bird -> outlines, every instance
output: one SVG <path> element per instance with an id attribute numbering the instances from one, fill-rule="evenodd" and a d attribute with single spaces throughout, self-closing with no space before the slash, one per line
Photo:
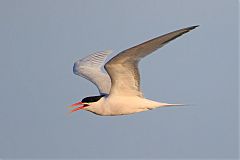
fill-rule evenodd
<path id="1" fill-rule="evenodd" d="M 113 52 L 110 50 L 96 52 L 75 62 L 73 68 L 73 73 L 87 79 L 88 80 L 95 84 L 99 91 L 99 95 L 91 96 L 84 98 L 79 102 L 73 104 L 69 106 L 71 108 L 70 113 L 82 110 L 88 111 L 101 116 L 112 116 L 127 115 L 150 110 L 161 107 L 176 106 L 181 106 L 184 104 L 177 104 L 153 101 L 144 97 L 142 92 L 140 88 L 140 76 L 139 72 L 138 65 L 141 59 L 155 51 L 171 41 L 192 30 L 200 25 L 196 25 L 194 26 L 188 27 L 177 30 L 157 37 L 125 50 L 121 52 L 112 58 L 105 64 L 106 58 Z M 103 64 L 106 72 L 102 71 Z"/>

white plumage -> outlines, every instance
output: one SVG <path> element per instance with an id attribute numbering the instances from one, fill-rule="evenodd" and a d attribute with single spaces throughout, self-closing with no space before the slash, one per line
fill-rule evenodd
<path id="1" fill-rule="evenodd" d="M 111 81 L 109 75 L 101 71 L 101 68 L 108 55 L 112 53 L 112 51 L 108 50 L 107 51 L 97 52 L 90 55 L 84 58 L 79 60 L 74 63 L 73 70 L 74 74 L 78 75 L 85 78 L 90 81 L 96 85 L 98 89 L 100 94 L 107 94 L 110 92 L 111 86 Z"/>
<path id="2" fill-rule="evenodd" d="M 130 114 L 140 112 L 159 107 L 168 106 L 176 106 L 182 104 L 173 104 L 157 102 L 144 98 L 142 93 L 140 89 L 140 77 L 138 69 L 138 64 L 140 60 L 151 53 L 160 48 L 172 40 L 193 29 L 198 26 L 191 26 L 193 27 L 184 28 L 164 35 L 145 42 L 141 44 L 123 51 L 108 61 L 104 66 L 108 74 L 101 71 L 101 67 L 102 67 L 106 58 L 112 51 L 106 51 L 94 53 L 86 57 L 75 62 L 73 69 L 74 73 L 85 78 L 89 80 L 97 86 L 100 94 L 100 96 L 96 96 L 88 97 L 84 98 L 81 102 L 75 103 L 69 107 L 74 107 L 79 105 L 83 105 L 70 111 L 73 112 L 81 109 L 89 111 L 99 115 L 119 115 Z"/>

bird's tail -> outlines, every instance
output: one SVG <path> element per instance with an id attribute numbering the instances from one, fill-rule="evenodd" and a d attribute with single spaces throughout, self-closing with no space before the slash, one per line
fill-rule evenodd
<path id="1" fill-rule="evenodd" d="M 158 107 L 168 107 L 181 106 L 187 106 L 189 105 L 183 104 L 178 104 L 164 103 L 160 103 L 160 106 Z"/>

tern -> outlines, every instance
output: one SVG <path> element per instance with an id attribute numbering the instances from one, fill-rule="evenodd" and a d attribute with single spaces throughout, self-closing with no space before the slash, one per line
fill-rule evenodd
<path id="1" fill-rule="evenodd" d="M 97 86 L 99 91 L 100 95 L 87 97 L 68 107 L 77 107 L 69 112 L 74 112 L 80 110 L 84 110 L 89 111 L 95 114 L 103 116 L 107 116 L 126 115 L 158 108 L 158 107 L 175 106 L 184 105 L 182 104 L 175 104 L 159 102 L 144 98 L 143 94 L 140 89 L 140 77 L 138 68 L 138 64 L 141 59 L 153 52 L 162 47 L 169 42 L 199 26 L 196 25 L 171 32 L 161 36 L 155 38 L 123 51 L 118 54 L 108 61 L 104 66 L 107 73 L 103 72 L 101 69 L 107 57 L 112 51 L 107 51 L 97 52 L 75 62 L 73 68 L 74 75 L 75 74 L 85 78 L 90 81 Z"/>

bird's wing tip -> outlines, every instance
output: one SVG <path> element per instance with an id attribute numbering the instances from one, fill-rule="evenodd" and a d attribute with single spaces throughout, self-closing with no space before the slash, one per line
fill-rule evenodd
<path id="1" fill-rule="evenodd" d="M 200 26 L 201 25 L 195 25 L 188 28 L 189 29 L 191 30 L 196 28 Z"/>

